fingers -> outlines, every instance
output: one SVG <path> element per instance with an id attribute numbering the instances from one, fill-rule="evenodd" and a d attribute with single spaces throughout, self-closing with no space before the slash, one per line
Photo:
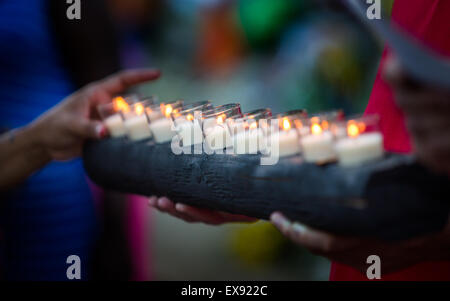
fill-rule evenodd
<path id="1" fill-rule="evenodd" d="M 230 222 L 253 223 L 259 220 L 256 218 L 254 218 L 243 215 L 232 214 L 224 212 L 219 212 L 219 213 L 225 221 Z"/>
<path id="2" fill-rule="evenodd" d="M 330 256 L 331 253 L 335 253 L 344 250 L 352 248 L 354 244 L 352 240 L 350 239 L 334 236 L 325 232 L 312 229 L 299 223 L 293 223 L 285 217 L 280 212 L 276 212 L 271 215 L 271 221 L 280 231 L 282 233 L 296 243 L 308 249 L 313 253 L 326 256 Z"/>
<path id="3" fill-rule="evenodd" d="M 106 127 L 99 121 L 90 120 L 83 118 L 73 118 L 69 126 L 71 131 L 76 135 L 83 138 L 92 139 L 100 139 L 106 136 L 107 132 Z"/>
<path id="4" fill-rule="evenodd" d="M 383 78 L 391 85 L 395 87 L 409 89 L 417 89 L 421 86 L 408 76 L 402 67 L 400 62 L 393 54 L 387 58 L 383 71 Z"/>
<path id="5" fill-rule="evenodd" d="M 181 213 L 188 216 L 193 219 L 197 221 L 212 225 L 218 225 L 227 222 L 222 215 L 218 212 L 217 212 L 210 210 L 201 208 L 197 208 L 183 204 L 178 203 L 177 205 L 176 203 L 176 210 Z"/>
<path id="6" fill-rule="evenodd" d="M 276 212 L 271 215 L 271 220 L 274 225 L 279 229 L 281 233 L 289 238 L 296 243 L 316 253 L 320 253 L 324 252 L 328 249 L 327 245 L 329 237 L 322 235 L 314 230 L 310 229 L 305 226 L 298 223 L 293 223 L 280 213 Z"/>
<path id="7" fill-rule="evenodd" d="M 149 200 L 149 204 L 150 206 L 155 208 L 162 212 L 167 213 L 173 216 L 181 219 L 187 222 L 195 222 L 195 220 L 189 216 L 185 215 L 184 214 L 177 211 L 175 207 L 175 204 L 165 197 L 159 198 L 152 196 Z"/>
<path id="8" fill-rule="evenodd" d="M 229 222 L 253 222 L 257 220 L 246 216 L 239 215 L 235 215 L 217 211 L 210 210 L 202 208 L 198 208 L 183 204 L 179 203 L 175 204 L 168 199 L 164 197 L 160 199 L 154 196 L 149 199 L 149 205 L 161 211 L 182 219 L 188 222 L 200 222 L 205 223 L 211 225 L 218 225 L 223 224 Z"/>
<path id="9" fill-rule="evenodd" d="M 157 79 L 160 75 L 160 71 L 155 69 L 134 69 L 120 72 L 107 78 L 100 82 L 99 87 L 111 95 L 119 93 L 135 85 L 145 82 Z"/>
<path id="10" fill-rule="evenodd" d="M 321 254 L 330 251 L 329 242 L 330 237 L 324 234 L 318 232 L 298 223 L 293 223 L 280 213 L 276 212 L 271 215 L 271 220 L 274 225 L 279 229 L 282 234 L 286 236 L 294 242 L 308 249 L 314 253 Z"/>

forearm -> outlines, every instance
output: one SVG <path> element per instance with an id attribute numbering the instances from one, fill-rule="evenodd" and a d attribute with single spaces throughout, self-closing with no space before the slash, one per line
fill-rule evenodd
<path id="1" fill-rule="evenodd" d="M 40 134 L 34 126 L 26 126 L 5 133 L 0 136 L 0 191 L 4 191 L 22 182 L 33 173 L 46 165 L 51 160 L 40 141 Z"/>

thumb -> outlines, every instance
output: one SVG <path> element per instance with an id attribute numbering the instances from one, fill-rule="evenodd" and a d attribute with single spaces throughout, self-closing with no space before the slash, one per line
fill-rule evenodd
<path id="1" fill-rule="evenodd" d="M 107 130 L 103 123 L 99 121 L 82 118 L 83 119 L 78 119 L 73 122 L 71 128 L 74 133 L 78 136 L 88 139 L 100 139 L 106 136 L 107 132 Z"/>
<path id="2" fill-rule="evenodd" d="M 390 55 L 386 60 L 383 71 L 383 75 L 384 79 L 392 85 L 396 86 L 400 86 L 404 83 L 405 77 L 399 61 L 394 55 Z"/>
<path id="3" fill-rule="evenodd" d="M 394 55 L 390 55 L 387 59 L 384 67 L 383 74 L 383 78 L 392 86 L 396 88 L 412 90 L 418 89 L 420 85 L 415 80 L 411 78 L 403 68 L 398 58 Z"/>

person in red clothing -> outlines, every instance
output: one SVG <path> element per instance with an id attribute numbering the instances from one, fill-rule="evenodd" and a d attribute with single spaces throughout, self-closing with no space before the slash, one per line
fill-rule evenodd
<path id="1" fill-rule="evenodd" d="M 450 174 L 450 91 L 444 91 L 415 83 L 404 74 L 394 54 L 387 47 L 383 54 L 379 70 L 367 108 L 365 113 L 377 113 L 381 120 L 380 126 L 385 138 L 385 147 L 388 151 L 408 153 L 413 151 L 421 161 L 435 171 Z M 333 261 L 329 280 L 366 280 L 367 256 L 378 255 L 381 260 L 382 280 L 450 280 L 450 221 L 443 232 L 396 243 L 388 243 L 367 239 L 337 236 L 310 228 L 288 220 L 280 213 L 274 213 L 271 217 L 272 222 L 284 234 L 300 245 Z M 392 17 L 400 26 L 439 54 L 450 58 L 450 0 L 395 0 Z M 188 221 L 201 221 L 212 224 L 218 224 L 234 220 L 240 220 L 239 216 L 210 211 L 179 204 L 175 205 L 166 198 L 157 199 L 154 197 L 150 199 L 150 205 Z"/>

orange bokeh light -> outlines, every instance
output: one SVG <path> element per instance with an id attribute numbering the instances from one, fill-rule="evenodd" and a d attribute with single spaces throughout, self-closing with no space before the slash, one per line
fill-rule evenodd
<path id="1" fill-rule="evenodd" d="M 291 129 L 291 124 L 288 118 L 285 117 L 283 120 L 283 129 L 286 131 Z"/>
<path id="2" fill-rule="evenodd" d="M 217 119 L 217 123 L 219 124 L 223 124 L 225 119 L 226 119 L 226 114 L 222 114 L 218 116 Z"/>
<path id="3" fill-rule="evenodd" d="M 125 113 L 129 112 L 129 107 L 128 103 L 124 100 L 124 98 L 119 96 L 119 97 L 114 98 L 113 103 L 113 107 L 116 112 L 120 112 L 120 111 Z"/>
<path id="4" fill-rule="evenodd" d="M 298 129 L 302 128 L 303 126 L 303 125 L 302 121 L 297 119 L 298 120 L 294 120 L 295 127 Z"/>
<path id="5" fill-rule="evenodd" d="M 359 121 L 358 126 L 360 133 L 362 133 L 366 131 L 366 124 L 364 122 L 360 122 Z"/>
<path id="6" fill-rule="evenodd" d="M 311 133 L 314 135 L 320 135 L 323 131 L 321 126 L 317 123 L 313 123 L 311 126 Z"/>
<path id="7" fill-rule="evenodd" d="M 194 116 L 192 114 L 188 114 L 186 117 L 187 120 L 190 121 L 194 120 Z"/>
<path id="8" fill-rule="evenodd" d="M 135 109 L 135 113 L 138 115 L 142 115 L 144 111 L 144 107 L 143 105 L 139 103 L 140 104 L 136 104 Z"/>
<path id="9" fill-rule="evenodd" d="M 171 113 L 172 113 L 173 109 L 171 105 L 167 105 L 166 107 L 165 105 L 164 114 L 166 117 L 170 117 Z"/>
<path id="10" fill-rule="evenodd" d="M 349 122 L 347 128 L 347 133 L 349 137 L 357 137 L 360 133 L 360 129 L 358 125 L 354 122 Z"/>

